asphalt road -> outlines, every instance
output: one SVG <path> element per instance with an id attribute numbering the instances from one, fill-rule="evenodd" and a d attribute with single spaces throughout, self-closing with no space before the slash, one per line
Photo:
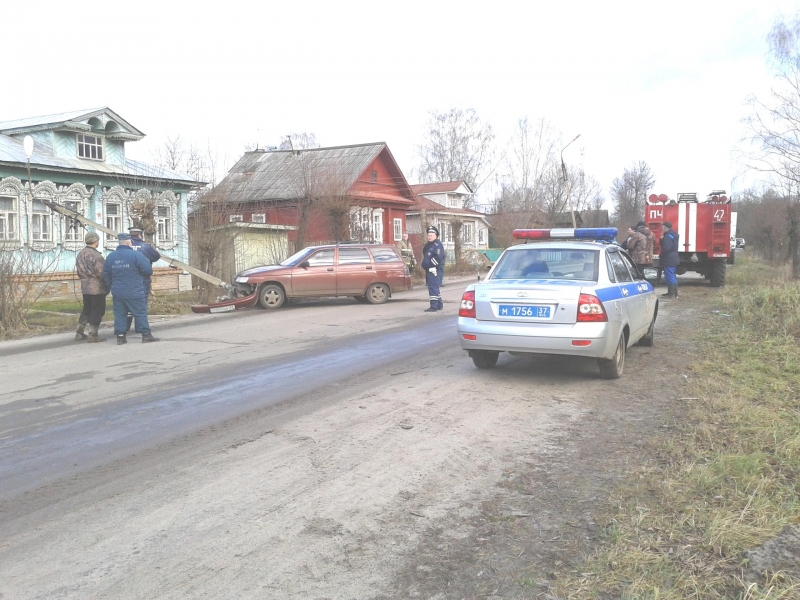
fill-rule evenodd
<path id="1" fill-rule="evenodd" d="M 487 505 L 511 513 L 537 497 L 508 483 L 509 474 L 552 461 L 569 430 L 595 412 L 584 399 L 628 398 L 631 381 L 599 381 L 595 360 L 547 360 L 502 356 L 496 370 L 479 372 L 458 345 L 454 322 L 465 281 L 447 283 L 444 312 L 427 315 L 425 288 L 401 294 L 383 306 L 360 305 L 348 299 L 302 302 L 277 311 L 250 310 L 231 314 L 187 316 L 153 324 L 157 344 L 76 344 L 70 334 L 0 344 L 0 598 L 335 598 L 460 597 L 457 585 L 479 586 L 481 570 L 473 569 L 473 524 Z M 652 350 L 634 349 L 628 354 L 631 372 L 656 358 Z M 431 572 L 445 555 L 456 565 L 437 576 Z M 464 556 L 443 549 L 464 538 Z M 508 559 L 510 586 L 518 575 Z M 592 483 L 594 470 L 580 484 Z"/>

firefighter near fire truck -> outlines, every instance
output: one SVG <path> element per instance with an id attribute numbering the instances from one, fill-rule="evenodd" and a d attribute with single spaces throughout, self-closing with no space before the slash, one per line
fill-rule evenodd
<path id="1" fill-rule="evenodd" d="M 665 194 L 653 194 L 648 198 L 645 210 L 645 223 L 652 232 L 662 232 L 662 226 L 667 222 L 671 223 L 672 228 L 678 237 L 678 263 L 675 269 L 675 275 L 682 275 L 690 271 L 696 272 L 704 276 L 715 287 L 724 286 L 726 277 L 726 265 L 730 258 L 731 206 L 730 199 L 723 189 L 710 192 L 704 201 L 699 201 L 697 193 L 678 193 L 676 199 L 671 199 Z M 659 276 L 666 266 L 661 256 L 661 241 L 657 236 L 652 265 L 659 269 Z"/>

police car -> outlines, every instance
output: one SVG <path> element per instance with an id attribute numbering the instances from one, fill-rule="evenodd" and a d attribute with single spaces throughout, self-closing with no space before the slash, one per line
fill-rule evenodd
<path id="1" fill-rule="evenodd" d="M 514 230 L 514 237 L 528 242 L 507 248 L 494 265 L 484 281 L 469 286 L 462 296 L 458 321 L 458 334 L 462 348 L 468 352 L 476 367 L 484 369 L 496 366 L 499 353 L 572 355 L 597 358 L 602 378 L 619 378 L 623 373 L 627 348 L 637 343 L 652 346 L 658 305 L 653 286 L 640 273 L 626 252 L 613 242 L 617 234 L 617 228 L 581 228 L 576 229 L 536 229 Z"/>

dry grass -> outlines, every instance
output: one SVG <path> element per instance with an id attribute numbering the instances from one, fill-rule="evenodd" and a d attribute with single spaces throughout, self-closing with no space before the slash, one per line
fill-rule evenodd
<path id="1" fill-rule="evenodd" d="M 784 526 L 800 522 L 797 476 L 800 471 L 800 347 L 796 341 L 800 328 L 800 285 L 787 281 L 783 271 L 743 259 L 732 272 L 717 308 L 729 317 L 717 317 L 706 324 L 697 353 L 691 386 L 677 425 L 652 443 L 654 459 L 641 466 L 614 493 L 611 506 L 606 508 L 600 548 L 579 570 L 558 580 L 554 598 L 617 598 L 630 599 L 737 598 L 752 600 L 800 597 L 800 582 L 785 573 L 767 573 L 752 587 L 742 581 L 747 562 L 742 553 L 776 536 Z"/>

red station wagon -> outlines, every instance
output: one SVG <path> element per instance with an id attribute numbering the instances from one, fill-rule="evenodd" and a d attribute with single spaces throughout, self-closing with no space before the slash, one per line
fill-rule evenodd
<path id="1" fill-rule="evenodd" d="M 258 288 L 258 304 L 264 308 L 278 308 L 284 304 L 287 298 L 349 296 L 361 302 L 380 304 L 387 301 L 392 293 L 411 289 L 411 279 L 410 274 L 397 249 L 390 245 L 366 244 L 337 244 L 304 248 L 278 265 L 251 268 L 239 274 L 235 279 L 235 284 L 241 294 L 250 295 Z"/>

